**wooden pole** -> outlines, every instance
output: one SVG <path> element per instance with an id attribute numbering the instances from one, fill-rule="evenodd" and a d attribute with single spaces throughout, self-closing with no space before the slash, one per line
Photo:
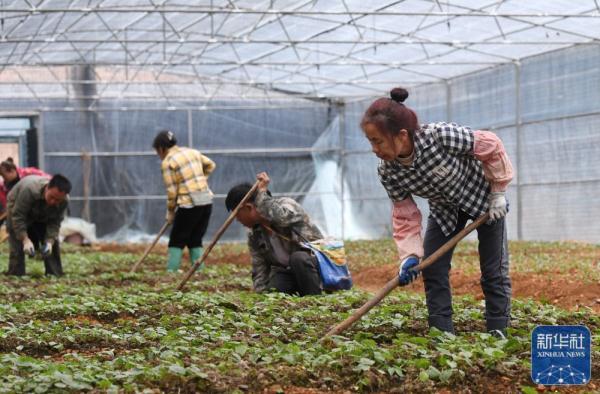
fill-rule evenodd
<path id="1" fill-rule="evenodd" d="M 83 150 L 81 154 L 82 163 L 83 183 L 83 202 L 82 211 L 81 215 L 83 219 L 89 222 L 91 221 L 90 208 L 90 202 L 89 198 L 90 192 L 90 188 L 89 186 L 91 174 L 91 156 L 87 151 Z"/>
<path id="2" fill-rule="evenodd" d="M 136 272 L 136 271 L 154 247 L 160 238 L 165 232 L 169 226 L 169 222 L 165 222 L 165 223 L 160 230 L 153 242 L 148 246 L 143 255 L 140 259 L 132 268 L 130 272 Z"/>
<path id="3" fill-rule="evenodd" d="M 204 261 L 222 235 L 234 219 L 237 214 L 239 210 L 251 197 L 258 187 L 260 181 L 256 181 L 255 183 L 249 191 L 231 213 L 224 223 L 214 236 L 210 244 L 205 248 L 202 256 L 197 260 L 196 260 L 191 268 L 176 288 L 181 291 L 187 282 Z"/>
<path id="4" fill-rule="evenodd" d="M 358 320 L 390 293 L 394 289 L 399 285 L 397 276 L 388 282 L 377 292 L 373 298 L 368 301 L 345 320 L 333 328 L 325 335 L 326 337 L 340 334 Z M 431 255 L 418 264 L 414 269 L 420 271 L 428 267 L 438 260 L 442 256 L 456 246 L 460 240 L 461 240 L 471 232 L 489 219 L 489 214 L 487 213 L 471 223 L 443 245 Z"/>

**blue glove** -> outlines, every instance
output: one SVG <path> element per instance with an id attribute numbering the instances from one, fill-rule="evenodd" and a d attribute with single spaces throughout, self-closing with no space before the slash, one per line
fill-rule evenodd
<path id="1" fill-rule="evenodd" d="M 413 281 L 417 278 L 420 272 L 414 269 L 419 263 L 419 258 L 413 255 L 407 257 L 400 263 L 398 276 L 399 278 L 399 285 L 403 286 L 407 285 Z"/>

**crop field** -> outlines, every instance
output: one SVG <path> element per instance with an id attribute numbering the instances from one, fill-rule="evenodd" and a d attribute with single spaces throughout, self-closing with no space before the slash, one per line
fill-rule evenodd
<path id="1" fill-rule="evenodd" d="M 534 392 L 552 389 L 534 386 L 529 377 L 531 329 L 540 324 L 584 324 L 591 330 L 594 350 L 592 357 L 592 380 L 587 386 L 567 388 L 566 392 L 592 392 L 600 390 L 600 246 L 572 243 L 515 243 L 511 244 L 513 284 L 515 295 L 509 339 L 500 340 L 484 333 L 483 306 L 477 288 L 478 261 L 475 244 L 466 242 L 457 249 L 452 278 L 455 289 L 454 314 L 457 336 L 428 330 L 421 281 L 395 292 L 343 335 L 322 341 L 321 336 L 369 298 L 370 292 L 394 275 L 395 248 L 390 240 L 351 242 L 346 245 L 357 285 L 353 291 L 303 298 L 274 294 L 252 293 L 249 260 L 243 245 L 220 245 L 212 254 L 205 270 L 190 281 L 185 292 L 173 291 L 182 274 L 164 273 L 164 245 L 149 256 L 139 273 L 128 273 L 144 248 L 65 247 L 63 252 L 64 278 L 44 278 L 42 262 L 27 259 L 29 277 L 17 278 L 1 276 L 0 288 L 0 392 L 240 392 L 298 393 L 337 392 Z M 6 271 L 7 253 L 5 244 L 1 250 L 1 269 Z"/>

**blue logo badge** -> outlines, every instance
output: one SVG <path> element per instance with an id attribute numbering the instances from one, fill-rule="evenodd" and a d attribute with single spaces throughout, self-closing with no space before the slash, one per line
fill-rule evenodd
<path id="1" fill-rule="evenodd" d="M 536 326 L 531 335 L 531 377 L 534 383 L 545 385 L 586 385 L 591 379 L 591 335 L 589 329 L 584 326 Z"/>

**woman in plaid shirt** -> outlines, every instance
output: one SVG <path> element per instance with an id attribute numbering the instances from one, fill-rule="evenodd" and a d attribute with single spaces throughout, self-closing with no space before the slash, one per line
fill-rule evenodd
<path id="1" fill-rule="evenodd" d="M 161 167 L 163 178 L 167 192 L 167 206 L 166 221 L 173 225 L 170 236 L 168 254 L 168 271 L 173 272 L 179 270 L 184 247 L 188 247 L 192 263 L 202 256 L 202 240 L 207 228 L 212 209 L 212 201 L 213 195 L 208 186 L 207 180 L 209 175 L 213 172 L 216 166 L 214 162 L 196 150 L 177 146 L 175 135 L 170 130 L 165 130 L 158 133 L 153 142 L 153 147 L 162 161 Z"/>
<path id="2" fill-rule="evenodd" d="M 378 169 L 379 178 L 393 203 L 392 220 L 394 237 L 400 257 L 399 282 L 403 286 L 417 278 L 418 272 L 412 270 L 422 258 L 430 255 L 466 226 L 466 221 L 476 219 L 489 210 L 491 220 L 478 228 L 478 233 L 482 288 L 485 297 L 487 330 L 496 335 L 503 336 L 509 323 L 511 298 L 505 216 L 508 210 L 505 191 L 513 175 L 513 170 L 502 143 L 496 135 L 488 131 L 477 131 L 452 123 L 433 123 L 419 126 L 415 112 L 403 104 L 409 93 L 402 87 L 391 90 L 391 99 L 381 98 L 372 103 L 363 116 L 361 126 L 376 156 L 381 159 Z M 430 326 L 453 333 L 451 294 L 449 277 L 453 249 L 423 271 Z M 421 236 L 421 214 L 413 200 L 412 194 L 429 200 L 430 211 L 424 241 Z"/>

